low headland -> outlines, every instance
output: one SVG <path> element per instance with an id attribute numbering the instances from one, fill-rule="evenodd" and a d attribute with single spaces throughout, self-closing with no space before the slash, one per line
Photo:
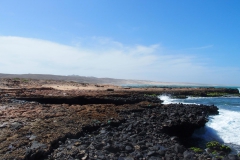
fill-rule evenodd
<path id="1" fill-rule="evenodd" d="M 187 159 L 191 160 L 196 159 L 239 159 L 237 155 L 230 154 L 230 148 L 217 142 L 211 142 L 207 143 L 206 150 L 192 146 L 187 146 L 186 142 L 196 129 L 204 126 L 208 121 L 208 115 L 218 114 L 218 110 L 217 106 L 177 104 L 172 104 L 164 105 L 157 95 L 166 94 L 180 98 L 185 98 L 188 96 L 225 96 L 232 95 L 239 96 L 238 89 L 206 87 L 198 87 L 194 88 L 188 87 L 149 87 L 139 88 L 125 87 L 109 84 L 79 82 L 59 80 L 55 80 L 19 78 L 0 78 L 0 155 L 1 159 L 33 160 L 56 159 L 124 159 L 132 160 L 137 159 Z"/>

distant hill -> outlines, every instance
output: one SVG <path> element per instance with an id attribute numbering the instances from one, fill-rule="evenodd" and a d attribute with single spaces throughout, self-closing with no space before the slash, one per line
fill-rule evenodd
<path id="1" fill-rule="evenodd" d="M 29 79 L 48 80 L 54 80 L 69 81 L 73 81 L 83 83 L 93 83 L 104 84 L 123 85 L 176 85 L 195 86 L 200 86 L 204 84 L 186 83 L 168 82 L 161 82 L 142 80 L 131 80 L 121 79 L 107 78 L 103 78 L 89 77 L 72 75 L 66 76 L 59 75 L 41 74 L 1 74 L 0 72 L 0 78 L 24 78 Z"/>

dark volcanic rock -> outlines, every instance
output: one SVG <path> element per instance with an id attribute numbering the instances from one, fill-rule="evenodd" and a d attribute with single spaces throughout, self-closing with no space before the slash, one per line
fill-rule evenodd
<path id="1" fill-rule="evenodd" d="M 191 88 L 140 88 L 122 89 L 121 87 L 104 85 L 95 87 L 95 90 L 88 90 L 83 87 L 94 87 L 88 83 L 80 84 L 73 82 L 39 81 L 25 80 L 21 79 L 17 81 L 9 80 L 0 83 L 4 88 L 0 89 L 0 127 L 1 131 L 0 138 L 0 159 L 27 159 L 42 160 L 47 158 L 50 159 L 183 159 L 185 147 L 181 145 L 181 138 L 190 136 L 195 129 L 205 125 L 208 115 L 218 112 L 216 106 L 204 106 L 175 104 L 162 106 L 161 101 L 156 95 L 166 93 L 182 95 L 196 95 L 220 92 L 226 92 L 222 89 Z M 72 88 L 73 89 L 59 90 L 63 86 Z M 105 91 L 109 88 L 115 91 Z"/>
<path id="2" fill-rule="evenodd" d="M 171 105 L 167 105 L 161 113 L 162 114 L 166 117 L 163 121 L 162 117 L 159 118 L 162 120 L 162 127 L 163 131 L 171 135 L 182 137 L 187 137 L 191 136 L 195 129 L 199 128 L 204 126 L 207 121 L 208 121 L 207 116 L 211 114 L 218 114 L 218 108 L 215 106 L 197 105 L 193 105 L 173 104 L 169 104 Z"/>
<path id="3" fill-rule="evenodd" d="M 58 97 L 51 96 L 47 96 L 41 97 L 43 96 L 33 97 L 23 97 L 15 98 L 18 100 L 33 101 L 45 104 L 64 104 L 62 103 L 69 104 L 77 104 L 81 105 L 90 104 L 113 104 L 117 105 L 132 104 L 139 103 L 143 101 L 145 101 L 155 103 L 161 103 L 162 101 L 156 96 L 147 96 L 143 94 L 131 94 L 126 96 L 120 95 L 111 96 L 97 97 L 80 96 L 74 97 L 62 97 L 58 96 Z"/>
<path id="4" fill-rule="evenodd" d="M 194 105 L 173 104 L 162 107 L 148 108 L 137 112 L 133 112 L 123 111 L 118 114 L 125 120 L 114 127 L 109 124 L 101 127 L 97 130 L 97 134 L 89 133 L 85 133 L 78 139 L 69 139 L 57 149 L 49 156 L 49 159 L 62 159 L 66 158 L 71 159 L 82 158 L 86 157 L 86 153 L 88 153 L 88 159 L 146 159 L 193 159 L 194 153 L 187 151 L 185 147 L 181 145 L 176 136 L 183 137 L 190 136 L 195 129 L 205 125 L 207 121 L 207 116 L 214 107 Z M 72 149 L 77 147 L 77 151 L 73 154 L 68 151 L 69 146 Z M 80 145 L 73 145 L 76 144 L 87 144 L 84 148 Z M 174 137 L 169 136 L 174 134 Z"/>

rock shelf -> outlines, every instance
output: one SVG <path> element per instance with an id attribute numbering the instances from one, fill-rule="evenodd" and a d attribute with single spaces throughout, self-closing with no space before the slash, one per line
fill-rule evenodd
<path id="1" fill-rule="evenodd" d="M 181 139 L 190 136 L 196 128 L 203 127 L 208 120 L 206 115 L 219 113 L 216 106 L 172 104 L 168 105 L 161 105 L 162 101 L 155 95 L 166 93 L 180 95 L 180 93 L 192 92 L 197 93 L 222 92 L 226 89 L 204 89 L 200 88 L 196 89 L 182 88 L 178 89 L 154 88 L 127 89 L 116 86 L 108 85 L 79 84 L 67 82 L 67 87 L 72 89 L 63 88 L 64 82 L 52 81 L 53 87 L 48 83 L 48 87 L 42 85 L 44 81 L 38 82 L 37 80 L 24 82 L 24 84 L 16 83 L 9 85 L 9 79 L 0 90 L 0 155 L 1 159 L 37 160 L 50 159 L 147 159 L 183 159 L 189 157 L 202 157 L 207 158 L 209 155 L 198 155 L 189 151 L 182 144 Z M 61 89 L 57 88 L 61 85 Z M 228 92 L 236 92 L 231 90 Z"/>
<path id="2" fill-rule="evenodd" d="M 127 159 L 131 160 L 138 159 L 183 159 L 187 157 L 183 153 L 188 150 L 184 146 L 180 144 L 178 137 L 183 137 L 190 136 L 195 129 L 205 125 L 207 120 L 206 115 L 210 110 L 214 110 L 217 114 L 217 108 L 213 106 L 204 106 L 188 105 L 176 104 L 162 107 L 158 106 L 153 108 L 146 108 L 142 110 L 127 112 L 124 111 L 118 114 L 125 120 L 123 122 L 113 126 L 111 120 L 108 124 L 101 126 L 92 132 L 83 132 L 79 139 L 67 139 L 64 143 L 60 141 L 58 146 L 54 151 L 47 159 L 115 159 Z M 192 153 L 193 158 L 205 157 L 206 158 L 210 156 L 204 155 L 195 155 Z"/>

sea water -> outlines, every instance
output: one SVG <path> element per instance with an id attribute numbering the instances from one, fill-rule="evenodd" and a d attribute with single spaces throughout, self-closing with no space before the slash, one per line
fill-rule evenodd
<path id="1" fill-rule="evenodd" d="M 197 130 L 195 132 L 192 137 L 204 140 L 205 142 L 208 141 L 216 140 L 220 142 L 224 143 L 231 147 L 234 151 L 234 152 L 239 153 L 240 151 L 240 97 L 189 97 L 186 99 L 174 99 L 169 96 L 165 95 L 161 95 L 159 98 L 165 102 L 162 103 L 167 104 L 172 103 L 195 104 L 216 105 L 219 109 L 219 115 L 208 116 L 209 120 L 204 127 Z"/>

